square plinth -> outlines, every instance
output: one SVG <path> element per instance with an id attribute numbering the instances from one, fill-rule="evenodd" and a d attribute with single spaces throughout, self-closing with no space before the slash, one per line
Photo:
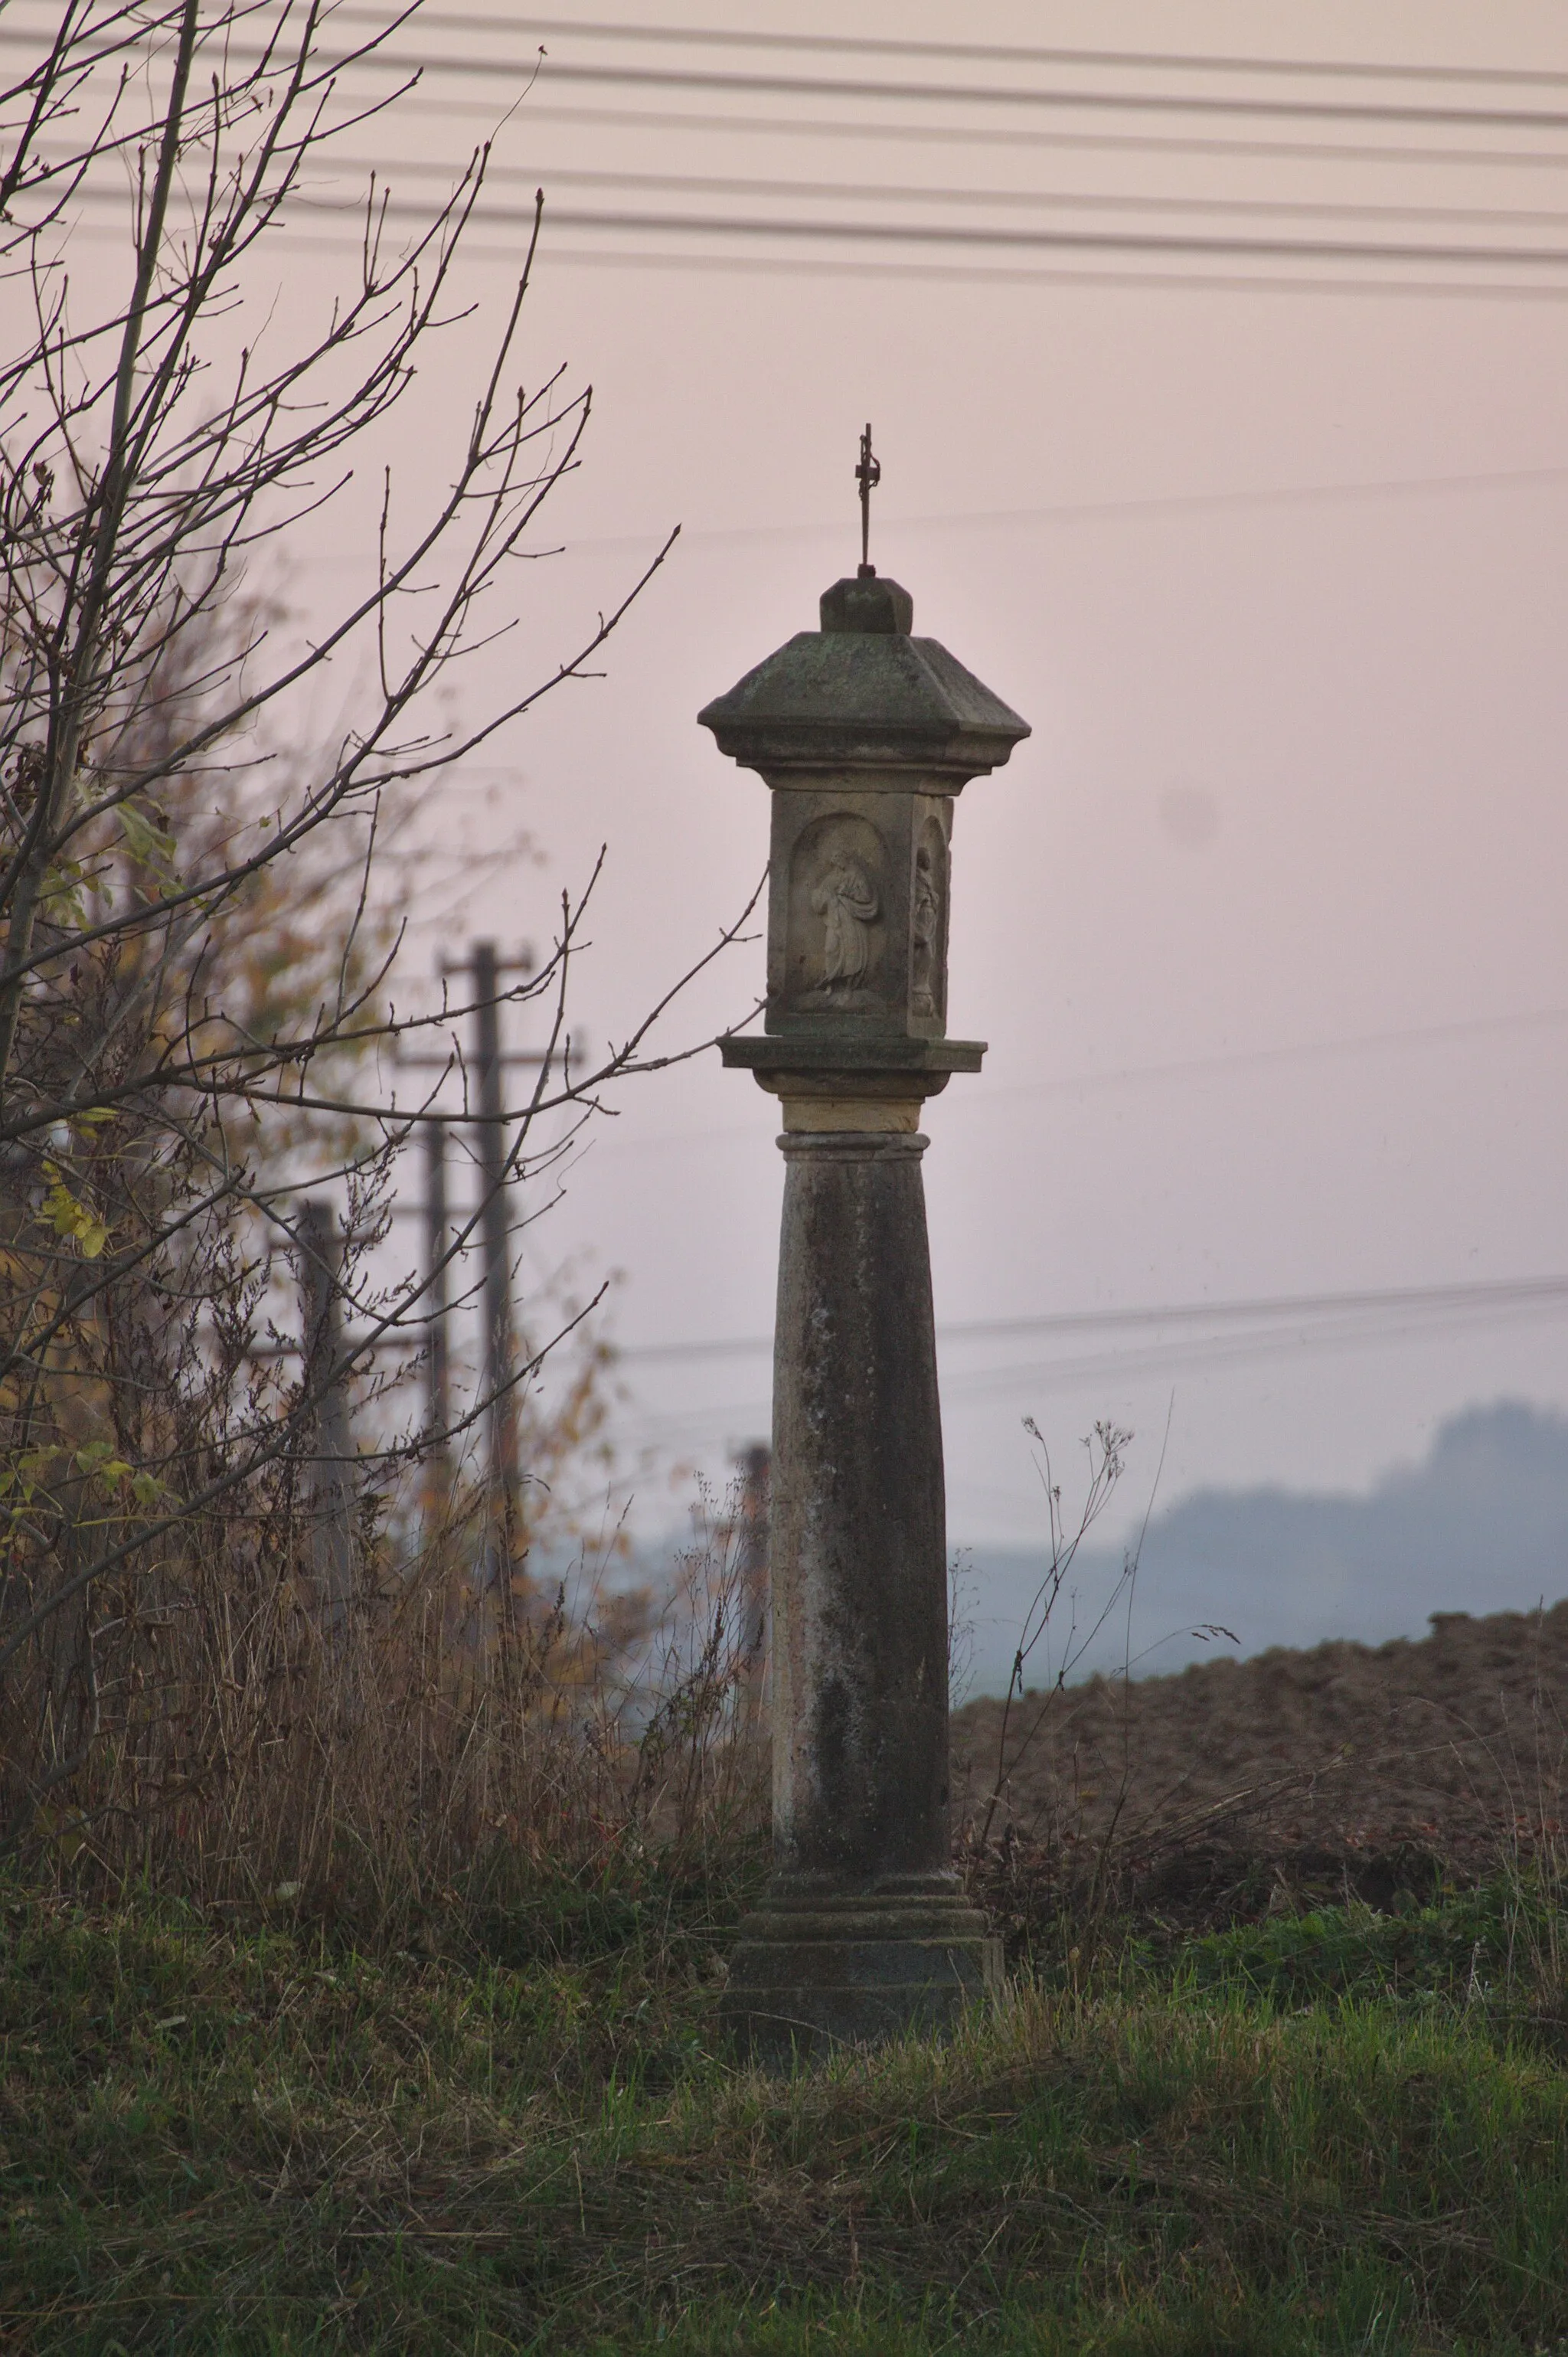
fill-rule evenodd
<path id="1" fill-rule="evenodd" d="M 742 1924 L 720 2016 L 744 2052 L 767 2067 L 781 2070 L 818 2061 L 848 2048 L 878 2044 L 907 2034 L 950 2035 L 977 2010 L 997 2002 L 1004 1986 L 1003 1947 L 978 1912 L 957 1900 L 932 1909 L 859 1903 L 821 1911 L 764 1908 Z"/>

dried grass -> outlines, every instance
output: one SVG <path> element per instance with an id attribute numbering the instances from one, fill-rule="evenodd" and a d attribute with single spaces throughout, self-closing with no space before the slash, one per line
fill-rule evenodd
<path id="1" fill-rule="evenodd" d="M 488 1570 L 481 1500 L 452 1496 L 435 1528 L 403 1559 L 361 1538 L 354 1606 L 340 1627 L 323 1620 L 310 1572 L 310 1524 L 281 1481 L 253 1512 L 184 1530 L 156 1568 L 97 1602 L 91 1631 L 93 1734 L 70 1775 L 36 1798 L 12 1761 L 14 1797 L 24 1801 L 10 1846 L 29 1878 L 102 1895 L 135 1884 L 206 1905 L 286 1901 L 310 1917 L 349 1921 L 360 1936 L 400 1940 L 439 1919 L 446 1937 L 547 1889 L 594 1892 L 731 1875 L 752 1844 L 766 1807 L 765 1747 L 753 1706 L 759 1665 L 744 1646 L 745 1586 L 736 1516 L 706 1501 L 693 1539 L 659 1597 L 617 1579 L 615 1559 L 579 1559 L 573 1578 L 546 1593 L 519 1577 L 503 1597 Z M 12 1727 L 36 1728 L 35 1755 L 49 1741 L 50 1659 L 41 1649 L 27 1659 L 7 1698 Z"/>

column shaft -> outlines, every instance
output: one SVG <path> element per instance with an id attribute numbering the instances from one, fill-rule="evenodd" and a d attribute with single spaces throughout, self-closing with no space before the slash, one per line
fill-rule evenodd
<path id="1" fill-rule="evenodd" d="M 845 1130 L 788 1134 L 776 1347 L 772 1519 L 774 1877 L 736 1949 L 724 2010 L 748 2050 L 767 2061 L 789 2063 L 852 2042 L 950 2028 L 1000 1978 L 1001 1954 L 949 1865 L 948 1646 L 943 1467 L 919 1135 Z"/>
<path id="2" fill-rule="evenodd" d="M 948 1644 L 942 1450 L 919 1135 L 788 1135 L 776 1336 L 772 1533 L 775 1744 L 774 1849 L 780 1876 L 869 1892 L 882 1876 L 940 1873 L 948 1867 Z"/>

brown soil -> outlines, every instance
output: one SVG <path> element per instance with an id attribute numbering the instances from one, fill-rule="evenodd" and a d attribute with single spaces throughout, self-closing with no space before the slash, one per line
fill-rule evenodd
<path id="1" fill-rule="evenodd" d="M 1479 1871 L 1503 1849 L 1557 1843 L 1568 1813 L 1568 1600 L 1537 1614 L 1434 1615 L 1429 1638 L 1373 1647 L 1334 1641 L 1303 1652 L 1276 1649 L 1243 1662 L 1218 1658 L 1173 1675 L 1127 1683 L 1102 1679 L 1014 1702 L 1002 1750 L 1003 1705 L 990 1698 L 967 1705 L 954 1718 L 955 1816 L 975 1845 L 1002 1766 L 1002 1790 L 986 1847 L 1018 1840 L 1064 1859 L 1098 1855 L 1111 1835 L 1119 1857 L 1136 1865 L 1209 1844 L 1234 1855 L 1316 1854 L 1326 1861 L 1417 1853 Z"/>

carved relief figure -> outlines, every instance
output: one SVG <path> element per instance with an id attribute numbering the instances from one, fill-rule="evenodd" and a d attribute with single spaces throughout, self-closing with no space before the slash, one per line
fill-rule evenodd
<path id="1" fill-rule="evenodd" d="M 800 829 L 789 851 L 789 887 L 782 941 L 775 935 L 770 951 L 769 981 L 772 1006 L 786 1021 L 796 1014 L 810 1023 L 831 1012 L 834 1017 L 867 1014 L 883 1004 L 887 986 L 888 933 L 887 845 L 874 823 L 859 812 L 829 809 Z"/>
<path id="2" fill-rule="evenodd" d="M 938 832 L 928 825 L 918 846 L 912 892 L 910 1014 L 933 1019 L 941 1016 L 943 991 L 945 847 Z"/>
<path id="3" fill-rule="evenodd" d="M 875 887 L 863 865 L 846 851 L 834 849 L 811 894 L 811 908 L 824 921 L 822 986 L 827 989 L 858 990 L 865 985 L 871 964 L 871 928 L 880 918 L 880 901 Z"/>

